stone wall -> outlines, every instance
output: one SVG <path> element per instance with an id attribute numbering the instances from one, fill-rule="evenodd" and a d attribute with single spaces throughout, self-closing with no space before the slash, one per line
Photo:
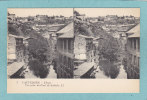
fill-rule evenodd
<path id="1" fill-rule="evenodd" d="M 86 59 L 86 42 L 85 38 L 79 36 L 75 36 L 74 49 L 75 58 L 78 59 L 82 59 L 80 60 L 85 59 Z"/>

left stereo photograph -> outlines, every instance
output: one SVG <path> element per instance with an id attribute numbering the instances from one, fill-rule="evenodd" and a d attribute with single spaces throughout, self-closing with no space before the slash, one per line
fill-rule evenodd
<path id="1" fill-rule="evenodd" d="M 58 54 L 57 51 L 57 36 L 61 34 L 69 32 L 73 34 L 73 8 L 24 8 L 26 9 L 20 8 L 9 8 L 7 13 L 8 13 L 7 17 L 8 29 L 7 37 L 8 35 L 7 41 L 8 39 L 7 54 L 7 78 L 12 79 L 25 79 L 32 78 L 30 79 L 47 78 L 53 78 L 51 79 L 57 78 L 56 63 Z M 58 33 L 62 28 L 66 28 L 60 33 Z M 72 71 L 69 75 L 69 77 L 72 77 Z"/>
<path id="2" fill-rule="evenodd" d="M 7 22 L 8 24 L 8 48 L 7 57 L 8 61 L 7 72 L 8 79 L 43 79 L 107 79 L 140 79 L 140 8 L 8 8 Z"/>

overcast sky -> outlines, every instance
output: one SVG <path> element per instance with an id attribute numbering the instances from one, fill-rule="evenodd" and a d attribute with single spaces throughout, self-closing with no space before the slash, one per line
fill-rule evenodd
<path id="1" fill-rule="evenodd" d="M 32 16 L 36 16 L 37 14 L 40 15 L 45 15 L 54 16 L 52 15 L 56 16 L 58 15 L 58 16 L 62 15 L 66 17 L 74 16 L 73 15 L 73 8 L 9 8 L 8 11 L 10 14 L 16 14 L 16 16 L 23 17 Z"/>
<path id="2" fill-rule="evenodd" d="M 122 15 L 127 16 L 125 15 L 130 16 L 131 15 L 136 17 L 140 17 L 140 8 L 75 8 L 73 9 L 77 11 L 81 14 L 84 14 L 88 17 L 95 17 L 100 16 L 113 15 L 124 16 Z"/>
<path id="3" fill-rule="evenodd" d="M 37 14 L 42 15 L 57 16 L 58 14 L 58 16 L 62 15 L 66 17 L 68 17 L 73 16 L 73 8 L 10 8 L 9 7 L 8 12 L 12 14 L 16 14 L 16 16 L 23 17 L 32 16 L 36 16 Z M 80 14 L 84 14 L 88 17 L 95 17 L 100 16 L 113 15 L 124 16 L 122 15 L 127 16 L 125 15 L 129 16 L 131 15 L 136 17 L 140 17 L 140 8 L 74 8 L 74 10 L 78 11 Z"/>

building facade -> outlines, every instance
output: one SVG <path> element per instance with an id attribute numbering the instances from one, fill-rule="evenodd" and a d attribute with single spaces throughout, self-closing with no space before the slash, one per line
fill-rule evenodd
<path id="1" fill-rule="evenodd" d="M 15 14 L 9 14 L 8 12 L 8 18 L 7 19 L 9 20 L 6 20 L 10 23 L 12 23 L 16 21 L 16 17 Z"/>
<path id="2" fill-rule="evenodd" d="M 57 64 L 55 69 L 56 69 L 58 79 L 59 78 L 79 78 L 90 77 L 91 72 L 92 73 L 94 66 L 94 55 L 93 46 L 92 41 L 93 43 L 93 39 L 92 37 L 78 34 L 79 35 L 75 35 L 73 29 L 73 23 L 71 23 L 65 27 L 58 32 L 57 33 Z M 84 67 L 86 68 L 83 68 Z"/>
<path id="3" fill-rule="evenodd" d="M 140 24 L 137 25 L 126 33 L 128 34 L 126 49 L 127 49 L 127 54 L 128 52 L 127 57 L 127 64 L 126 68 L 127 74 L 127 78 L 132 79 L 137 79 L 139 78 L 139 74 L 140 60 Z"/>
<path id="4" fill-rule="evenodd" d="M 23 60 L 24 50 L 23 37 L 19 36 L 17 36 L 9 34 L 8 37 L 8 62 L 19 61 L 17 62 L 22 62 Z"/>
<path id="5" fill-rule="evenodd" d="M 59 31 L 57 33 L 58 36 L 57 41 L 57 65 L 55 69 L 56 69 L 58 79 L 59 78 L 73 78 L 74 62 L 73 64 L 74 59 L 74 55 L 73 50 L 74 50 L 73 46 L 74 40 L 73 23 L 71 23 Z"/>

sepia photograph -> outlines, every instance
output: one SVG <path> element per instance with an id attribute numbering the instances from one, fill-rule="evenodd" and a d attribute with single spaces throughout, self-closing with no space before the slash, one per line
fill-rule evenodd
<path id="1" fill-rule="evenodd" d="M 7 78 L 10 79 L 140 79 L 140 8 L 8 8 L 7 11 Z"/>

